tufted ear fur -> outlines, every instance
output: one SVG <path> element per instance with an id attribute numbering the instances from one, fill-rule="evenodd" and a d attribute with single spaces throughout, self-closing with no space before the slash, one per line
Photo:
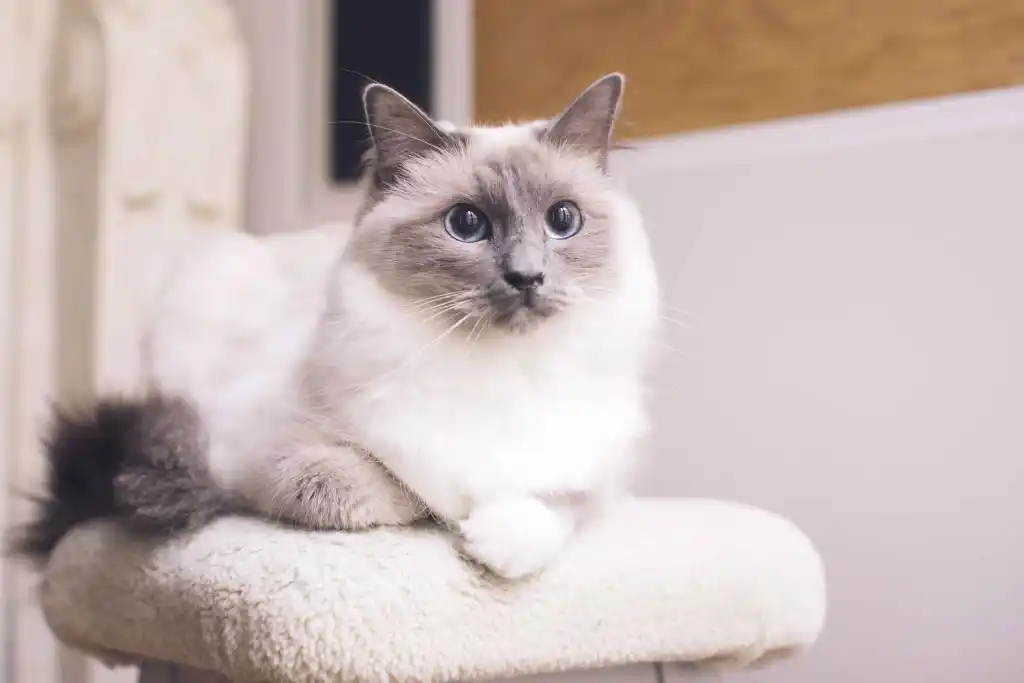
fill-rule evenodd
<path id="1" fill-rule="evenodd" d="M 411 159 L 433 151 L 444 151 L 451 142 L 451 137 L 437 126 L 424 111 L 393 89 L 375 82 L 365 88 L 363 97 L 366 120 L 373 146 L 372 163 L 378 184 L 389 184 L 393 181 L 401 165 Z"/>
<path id="2" fill-rule="evenodd" d="M 613 128 L 619 111 L 626 77 L 619 73 L 611 73 L 594 82 L 577 97 L 562 114 L 552 121 L 543 134 L 543 139 L 555 145 L 573 147 L 595 155 L 601 168 L 606 169 L 608 156 L 611 146 Z"/>

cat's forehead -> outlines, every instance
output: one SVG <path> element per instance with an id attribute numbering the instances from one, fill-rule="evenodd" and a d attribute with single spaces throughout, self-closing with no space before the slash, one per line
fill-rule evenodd
<path id="1" fill-rule="evenodd" d="M 540 146 L 539 136 L 545 125 L 546 121 L 536 121 L 531 123 L 521 124 L 509 124 L 494 126 L 483 126 L 457 130 L 456 134 L 464 138 L 474 155 L 482 158 L 500 156 L 510 151 L 535 148 Z"/>
<path id="2" fill-rule="evenodd" d="M 608 180 L 593 159 L 566 149 L 559 149 L 541 140 L 541 133 L 546 122 L 538 121 L 533 123 L 457 129 L 453 128 L 448 131 L 458 143 L 454 149 L 444 154 L 427 157 L 411 163 L 408 176 L 419 187 L 409 189 L 442 197 L 467 199 L 485 197 L 492 199 L 532 196 L 541 201 L 555 196 L 566 198 L 596 194 L 607 188 Z"/>

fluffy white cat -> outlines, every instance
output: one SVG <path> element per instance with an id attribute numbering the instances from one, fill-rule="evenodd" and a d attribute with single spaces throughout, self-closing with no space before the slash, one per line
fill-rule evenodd
<path id="1" fill-rule="evenodd" d="M 637 208 L 608 172 L 608 156 L 624 78 L 614 73 L 592 84 L 558 118 L 526 124 L 460 129 L 434 121 L 389 87 L 369 85 L 364 96 L 373 147 L 368 159 L 366 201 L 349 233 L 332 227 L 263 239 L 239 234 L 214 236 L 172 279 L 159 302 L 146 343 L 153 393 L 142 401 L 103 402 L 87 417 L 65 415 L 66 425 L 102 425 L 105 410 L 127 414 L 142 443 L 116 463 L 114 510 L 154 528 L 191 527 L 227 510 L 246 509 L 316 528 L 359 529 L 377 524 L 407 524 L 428 514 L 458 533 L 466 555 L 504 577 L 517 578 L 538 572 L 554 560 L 587 515 L 620 494 L 628 477 L 637 441 L 646 429 L 643 380 L 657 318 L 658 290 L 648 243 Z M 160 450 L 160 477 L 153 474 L 154 450 Z M 61 454 L 50 454 L 59 471 Z"/>

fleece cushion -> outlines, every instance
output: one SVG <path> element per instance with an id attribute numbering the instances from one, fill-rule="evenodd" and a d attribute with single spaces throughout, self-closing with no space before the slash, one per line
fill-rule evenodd
<path id="1" fill-rule="evenodd" d="M 247 518 L 226 518 L 190 535 L 161 540 L 137 536 L 112 521 L 81 526 L 62 541 L 49 561 L 41 594 L 45 613 L 54 632 L 69 645 L 118 661 L 161 660 L 223 674 L 232 680 L 276 683 L 427 682 L 488 679 L 646 662 L 755 661 L 767 655 L 793 652 L 812 644 L 821 630 L 825 611 L 824 575 L 819 556 L 807 538 L 789 521 L 759 509 L 714 500 L 628 500 L 581 533 L 556 564 L 539 576 L 519 582 L 503 582 L 462 558 L 448 533 L 429 526 L 355 533 L 302 531 Z"/>

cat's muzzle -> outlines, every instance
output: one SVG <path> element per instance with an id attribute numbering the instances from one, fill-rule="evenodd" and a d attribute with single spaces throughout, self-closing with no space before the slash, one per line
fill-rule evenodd
<path id="1" fill-rule="evenodd" d="M 543 287 L 531 287 L 520 289 L 509 287 L 492 292 L 489 299 L 493 324 L 515 331 L 524 331 L 555 313 L 557 309 L 549 293 Z"/>

